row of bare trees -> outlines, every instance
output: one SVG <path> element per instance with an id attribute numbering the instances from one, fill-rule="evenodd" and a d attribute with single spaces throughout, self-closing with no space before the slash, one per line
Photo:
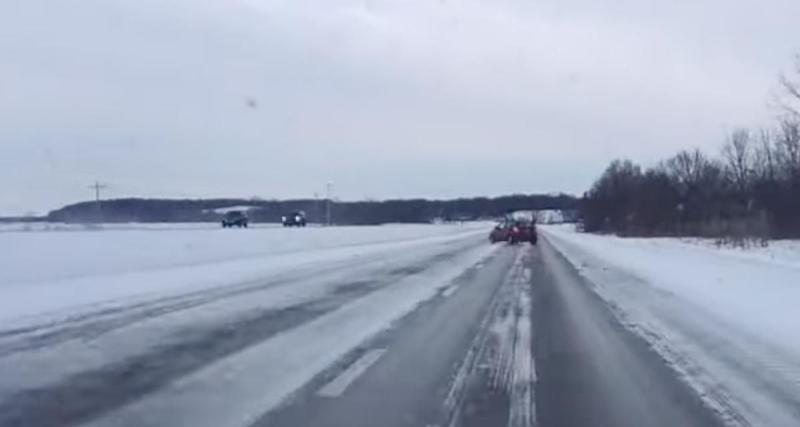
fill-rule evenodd
<path id="1" fill-rule="evenodd" d="M 731 238 L 767 238 L 800 237 L 800 56 L 792 75 L 779 78 L 782 91 L 777 103 L 782 110 L 775 128 L 754 131 L 739 128 L 730 134 L 718 155 L 711 157 L 698 150 L 684 151 L 654 166 L 645 169 L 628 160 L 617 160 L 611 163 L 583 199 L 581 209 L 585 230 L 590 231 L 603 231 L 634 235 L 686 235 Z"/>

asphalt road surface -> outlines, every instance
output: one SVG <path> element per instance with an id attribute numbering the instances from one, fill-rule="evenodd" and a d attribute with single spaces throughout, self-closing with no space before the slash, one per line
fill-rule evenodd
<path id="1" fill-rule="evenodd" d="M 491 263 L 467 278 L 451 298 L 433 302 L 407 318 L 398 330 L 363 350 L 368 355 L 378 349 L 383 353 L 342 394 L 325 394 L 326 377 L 308 387 L 291 404 L 261 419 L 261 426 L 617 426 L 718 426 L 719 421 L 644 342 L 620 326 L 600 299 L 591 293 L 568 262 L 544 240 L 538 247 L 523 246 L 503 248 Z M 533 331 L 526 335 L 520 316 L 528 316 Z M 528 362 L 531 353 L 530 372 L 518 365 Z M 532 410 L 526 415 L 525 404 Z"/>
<path id="2" fill-rule="evenodd" d="M 467 269 L 452 283 L 384 330 L 356 346 L 301 386 L 278 405 L 243 423 L 252 426 L 418 426 L 717 426 L 719 422 L 646 344 L 619 324 L 602 301 L 593 294 L 572 266 L 542 238 L 539 245 L 501 245 L 489 258 Z M 180 379 L 238 352 L 254 348 L 285 332 L 300 328 L 352 302 L 425 271 L 433 265 L 448 263 L 452 253 L 444 252 L 428 262 L 380 272 L 381 276 L 337 285 L 336 292 L 315 300 L 240 318 L 235 322 L 208 327 L 123 362 L 85 372 L 78 372 L 57 383 L 31 387 L 22 384 L 0 385 L 0 426 L 139 425 L 198 425 L 203 420 L 190 413 L 163 419 L 153 408 L 175 408 L 191 398 Z M 10 331 L 0 336 L 0 357 L 27 363 L 43 349 L 69 340 L 85 340 L 118 327 L 97 321 L 76 330 L 65 329 L 53 336 L 30 333 L 17 340 Z M 231 295 L 179 300 L 136 311 L 138 316 L 164 316 L 176 310 L 195 309 Z M 268 380 L 259 383 L 260 371 L 246 373 L 256 389 L 267 393 L 276 384 Z M 336 280 L 335 275 L 285 278 L 290 281 Z M 489 243 L 482 240 L 452 248 L 453 253 Z M 239 289 L 243 293 L 260 291 L 260 287 Z M 364 275 L 379 273 L 365 268 Z"/>

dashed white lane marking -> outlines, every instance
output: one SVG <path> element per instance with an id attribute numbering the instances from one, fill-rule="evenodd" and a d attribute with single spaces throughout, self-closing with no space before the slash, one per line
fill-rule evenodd
<path id="1" fill-rule="evenodd" d="M 342 395 L 351 384 L 371 366 L 379 360 L 386 351 L 386 349 L 371 349 L 363 355 L 333 380 L 318 390 L 317 394 L 324 397 L 337 397 Z"/>
<path id="2" fill-rule="evenodd" d="M 450 285 L 443 290 L 442 295 L 443 297 L 447 298 L 449 297 L 458 290 L 458 286 L 454 285 Z"/>

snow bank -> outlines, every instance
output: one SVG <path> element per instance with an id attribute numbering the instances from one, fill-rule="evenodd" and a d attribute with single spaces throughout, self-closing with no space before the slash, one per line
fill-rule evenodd
<path id="1" fill-rule="evenodd" d="M 595 287 L 595 291 L 611 305 L 622 321 L 646 339 L 732 425 L 800 425 L 800 309 L 800 253 L 791 250 L 796 243 L 786 241 L 776 246 L 748 251 L 714 248 L 702 242 L 663 238 L 653 239 L 616 237 L 577 233 L 567 226 L 541 226 L 542 232 L 576 267 Z"/>
<path id="2" fill-rule="evenodd" d="M 757 260 L 784 265 L 785 266 L 800 268 L 800 241 L 796 240 L 784 240 L 770 241 L 767 246 L 754 245 L 747 247 L 740 247 L 729 245 L 719 245 L 717 241 L 713 239 L 684 238 L 680 240 L 681 242 L 707 248 L 719 253 L 748 260 Z"/>

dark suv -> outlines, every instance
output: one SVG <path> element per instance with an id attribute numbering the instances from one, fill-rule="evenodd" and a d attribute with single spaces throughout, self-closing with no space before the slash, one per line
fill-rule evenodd
<path id="1" fill-rule="evenodd" d="M 306 217 L 304 211 L 298 211 L 282 217 L 282 223 L 284 227 L 294 227 L 292 226 L 301 227 L 305 227 L 307 222 L 306 221 Z"/>
<path id="2" fill-rule="evenodd" d="M 221 222 L 223 228 L 236 227 L 240 227 L 247 228 L 249 221 L 247 215 L 244 211 L 228 211 L 224 216 Z"/>

